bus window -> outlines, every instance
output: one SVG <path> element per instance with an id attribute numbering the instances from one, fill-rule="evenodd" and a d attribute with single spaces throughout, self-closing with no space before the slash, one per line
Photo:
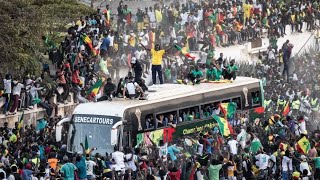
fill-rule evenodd
<path id="1" fill-rule="evenodd" d="M 174 127 L 175 129 L 177 122 L 177 112 L 175 111 L 171 111 L 173 112 L 164 113 L 164 116 L 165 126 L 172 127 Z"/>
<path id="2" fill-rule="evenodd" d="M 165 124 L 164 114 L 160 114 L 156 115 L 155 123 L 155 127 L 156 129 L 159 128 L 165 127 L 166 123 Z"/>
<path id="3" fill-rule="evenodd" d="M 260 93 L 260 91 L 254 91 L 256 92 L 251 92 L 252 102 L 252 106 L 256 106 L 261 104 Z"/>
<path id="4" fill-rule="evenodd" d="M 146 114 L 145 121 L 145 130 L 152 129 L 154 129 L 154 124 L 155 124 L 153 116 L 153 114 L 148 114 L 147 116 Z"/>
<path id="5" fill-rule="evenodd" d="M 235 98 L 234 99 L 233 97 L 232 102 L 236 103 L 236 110 L 241 110 L 241 98 L 239 97 Z"/>
<path id="6" fill-rule="evenodd" d="M 200 111 L 199 106 L 195 106 L 195 107 L 188 108 L 180 110 L 179 117 L 180 118 L 182 119 L 182 122 L 195 120 L 196 119 L 200 119 Z"/>
<path id="7" fill-rule="evenodd" d="M 210 118 L 212 113 L 212 109 L 211 104 L 205 104 L 207 105 L 202 105 L 201 108 L 201 112 L 200 110 L 201 117 L 202 119 L 206 119 Z"/>

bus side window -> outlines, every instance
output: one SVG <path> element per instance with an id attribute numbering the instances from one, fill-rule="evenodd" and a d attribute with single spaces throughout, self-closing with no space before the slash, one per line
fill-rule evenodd
<path id="1" fill-rule="evenodd" d="M 251 92 L 252 102 L 252 106 L 257 106 L 261 104 L 260 93 L 260 91 L 253 91 L 255 92 Z"/>
<path id="2" fill-rule="evenodd" d="M 153 114 L 148 114 L 147 116 L 146 114 L 145 121 L 145 128 L 146 130 L 150 129 L 154 129 L 154 124 L 155 124 L 153 116 Z"/>
<path id="3" fill-rule="evenodd" d="M 236 110 L 241 110 L 242 109 L 241 106 L 241 98 L 239 97 L 235 98 L 234 99 L 233 97 L 232 102 L 236 103 Z"/>
<path id="4" fill-rule="evenodd" d="M 164 113 L 164 121 L 165 121 L 164 125 L 166 126 L 173 127 L 175 128 L 177 123 L 177 111 L 171 111 L 173 112 Z"/>
<path id="5" fill-rule="evenodd" d="M 201 107 L 200 114 L 202 119 L 206 119 L 210 118 L 210 117 L 212 113 L 212 109 L 210 105 L 212 104 L 207 104 L 205 105 L 201 105 Z"/>
<path id="6" fill-rule="evenodd" d="M 159 128 L 165 127 L 165 123 L 164 114 L 157 114 L 156 116 L 155 123 L 155 127 L 156 129 Z"/>

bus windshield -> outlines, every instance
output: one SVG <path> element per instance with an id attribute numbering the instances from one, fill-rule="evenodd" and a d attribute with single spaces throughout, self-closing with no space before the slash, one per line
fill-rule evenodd
<path id="1" fill-rule="evenodd" d="M 72 120 L 72 124 L 69 130 L 70 131 L 69 136 L 70 137 L 69 146 L 68 146 L 72 152 L 82 152 L 82 148 L 79 143 L 83 143 L 86 147 L 86 138 L 88 147 L 89 148 L 98 148 L 93 152 L 103 154 L 113 152 L 114 145 L 111 144 L 111 131 L 114 124 L 120 120 L 120 117 L 101 116 L 95 115 L 74 115 Z"/>

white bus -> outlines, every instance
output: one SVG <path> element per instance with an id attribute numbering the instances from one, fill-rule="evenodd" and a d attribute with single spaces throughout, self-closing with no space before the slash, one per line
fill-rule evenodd
<path id="1" fill-rule="evenodd" d="M 84 143 L 87 136 L 89 146 L 97 148 L 96 152 L 104 154 L 113 152 L 114 144 L 119 147 L 134 146 L 145 133 L 157 132 L 158 136 L 162 131 L 162 136 L 171 136 L 165 141 L 170 141 L 172 137 L 178 137 L 200 131 L 205 127 L 210 127 L 212 110 L 216 105 L 222 102 L 235 102 L 237 105 L 237 112 L 249 116 L 251 110 L 262 107 L 263 99 L 263 89 L 259 79 L 244 77 L 237 77 L 237 79 L 231 83 L 203 83 L 195 85 L 173 84 L 167 84 L 152 86 L 147 93 L 147 100 L 127 100 L 120 98 L 115 98 L 111 101 L 95 102 L 80 104 L 76 107 L 72 115 L 60 121 L 56 128 L 56 141 L 66 140 L 68 151 L 73 152 L 81 151 L 80 143 Z M 168 118 L 174 118 L 176 125 L 174 129 L 167 124 Z M 63 130 L 64 123 L 69 123 L 69 129 Z M 61 132 L 67 132 L 64 139 Z"/>

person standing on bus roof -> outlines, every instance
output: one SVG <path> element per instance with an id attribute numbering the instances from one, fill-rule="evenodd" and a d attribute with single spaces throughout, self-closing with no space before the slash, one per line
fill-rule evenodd
<path id="1" fill-rule="evenodd" d="M 161 67 L 163 55 L 169 50 L 173 47 L 171 45 L 170 48 L 166 49 L 167 50 L 161 49 L 161 48 L 159 44 L 156 44 L 154 49 L 150 49 L 145 47 L 144 45 L 140 43 L 142 47 L 144 47 L 146 50 L 151 52 L 152 58 L 152 78 L 153 84 L 156 84 L 156 75 L 158 72 L 158 76 L 159 78 L 160 84 L 163 84 L 162 71 L 162 67 Z"/>

